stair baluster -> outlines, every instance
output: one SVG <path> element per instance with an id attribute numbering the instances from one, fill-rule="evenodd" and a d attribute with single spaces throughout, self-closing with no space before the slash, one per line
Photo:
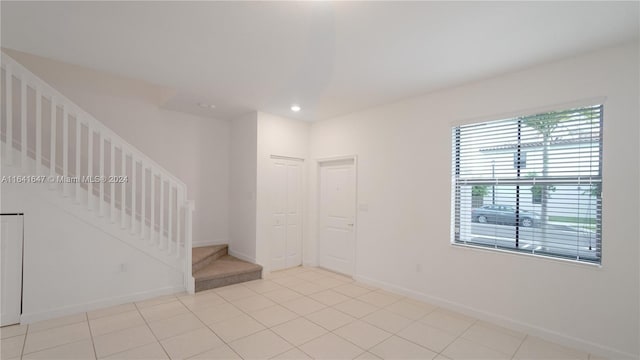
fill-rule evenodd
<path id="1" fill-rule="evenodd" d="M 185 244 L 186 248 L 185 255 L 185 284 L 187 284 L 187 291 L 191 293 L 195 293 L 195 282 L 192 276 L 192 251 L 188 250 L 192 248 L 192 224 L 193 216 L 194 204 L 193 200 L 190 200 L 185 203 L 186 221 L 186 240 Z"/>
<path id="2" fill-rule="evenodd" d="M 132 153 L 131 158 L 131 169 L 132 173 L 131 178 L 131 219 L 131 227 L 130 232 L 133 236 L 136 232 L 136 207 L 137 203 L 136 184 L 137 162 Z"/>
<path id="3" fill-rule="evenodd" d="M 168 184 L 168 220 L 167 243 L 167 250 L 169 254 L 173 253 L 172 247 L 173 239 L 172 224 L 173 226 L 173 187 L 171 182 L 169 179 Z"/>
<path id="4" fill-rule="evenodd" d="M 155 205 L 156 193 L 155 189 L 156 185 L 156 178 L 155 174 L 152 169 L 150 169 L 151 189 L 151 203 L 150 226 L 149 230 L 150 234 L 149 236 L 151 244 L 154 244 L 156 239 L 155 234 Z"/>
<path id="5" fill-rule="evenodd" d="M 94 153 L 93 138 L 94 136 L 92 126 L 90 121 L 87 121 L 86 128 L 87 126 L 87 135 L 88 139 L 87 144 L 87 156 L 88 160 L 87 171 L 87 176 L 89 180 L 93 176 L 93 159 Z M 92 211 L 93 209 L 93 197 L 94 183 L 90 180 L 87 183 L 87 210 Z"/>
<path id="6" fill-rule="evenodd" d="M 80 176 L 81 172 L 81 157 L 82 149 L 81 151 L 82 146 L 81 137 L 82 126 L 81 121 L 79 116 L 76 116 L 75 127 L 76 132 L 75 149 L 76 158 L 75 165 L 75 172 L 76 176 Z M 75 200 L 79 205 L 81 202 L 81 181 L 77 181 L 75 188 Z"/>
<path id="7" fill-rule="evenodd" d="M 181 196 L 181 192 L 178 187 L 176 190 L 176 203 L 178 204 L 176 218 L 176 257 L 180 259 L 181 253 L 180 249 L 181 243 L 181 228 L 182 216 L 181 218 L 182 210 L 181 212 L 183 202 Z"/>
<path id="8" fill-rule="evenodd" d="M 159 211 L 160 209 L 160 216 L 159 239 L 159 243 L 162 250 L 166 249 L 164 238 L 164 220 L 165 216 L 164 215 L 165 211 L 164 202 L 165 202 L 164 197 L 165 193 L 164 188 L 164 183 L 162 175 L 160 173 L 159 178 L 160 204 Z"/>
<path id="9" fill-rule="evenodd" d="M 41 107 L 42 100 L 40 86 L 36 86 L 36 105 L 35 103 L 36 111 L 36 133 L 35 156 L 36 165 L 35 172 L 36 175 L 40 175 L 42 172 L 41 168 L 42 160 L 42 105 Z"/>
<path id="10" fill-rule="evenodd" d="M 68 167 L 68 155 L 69 141 L 68 136 L 69 128 L 68 121 L 69 123 L 67 107 L 62 103 L 63 113 L 63 145 L 62 149 L 63 161 L 63 176 L 65 180 L 69 177 Z M 68 184 L 63 180 L 62 188 L 63 196 L 68 196 Z"/>
<path id="11" fill-rule="evenodd" d="M 11 67 L 7 64 L 5 70 L 5 77 L 6 79 L 5 84 L 6 88 L 5 92 L 6 100 L 6 117 L 7 121 L 6 134 L 6 141 L 5 145 L 6 149 L 5 153 L 6 159 L 8 165 L 13 165 L 13 116 L 12 107 L 13 80 L 13 76 L 11 71 Z"/>
<path id="12" fill-rule="evenodd" d="M 120 185 L 121 191 L 121 228 L 124 229 L 126 228 L 126 223 L 125 225 L 126 219 L 126 182 L 121 182 L 121 187 Z M 127 176 L 126 167 L 126 154 L 123 146 L 121 146 L 121 176 Z"/>
<path id="13" fill-rule="evenodd" d="M 99 163 L 98 176 L 100 176 L 98 210 L 100 218 L 104 216 L 104 177 L 105 173 L 104 168 L 104 159 L 105 155 L 104 150 L 104 140 L 105 140 L 102 136 L 102 131 L 100 130 L 98 131 L 99 151 L 99 156 L 98 154 Z"/>
<path id="14" fill-rule="evenodd" d="M 140 238 L 144 240 L 146 231 L 146 212 L 145 214 L 146 206 L 146 169 L 143 160 L 140 161 L 141 169 L 141 212 L 140 221 L 141 225 L 140 234 Z"/>
<path id="15" fill-rule="evenodd" d="M 114 223 L 116 222 L 116 209 L 115 205 L 116 201 L 115 182 L 114 178 L 115 176 L 115 147 L 116 149 L 115 143 L 112 136 L 109 141 L 110 141 L 110 171 L 109 176 L 113 178 L 110 184 L 110 214 L 111 222 Z"/>
<path id="16" fill-rule="evenodd" d="M 56 174 L 56 168 L 57 164 L 56 159 L 57 129 L 57 124 L 56 120 L 57 116 L 57 108 L 56 99 L 52 96 L 50 100 L 50 112 L 51 110 L 50 119 L 50 144 L 49 167 L 50 177 L 54 178 Z M 50 189 L 54 189 L 57 187 L 57 183 L 54 181 L 52 181 L 49 186 Z"/>
<path id="17" fill-rule="evenodd" d="M 21 104 L 21 163 L 23 174 L 27 174 L 27 156 L 28 152 L 27 141 L 27 83 L 24 74 L 20 77 L 21 85 L 21 96 L 20 100 Z"/>

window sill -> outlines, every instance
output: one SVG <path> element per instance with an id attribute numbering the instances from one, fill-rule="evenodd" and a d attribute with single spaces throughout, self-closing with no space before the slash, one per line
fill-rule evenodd
<path id="1" fill-rule="evenodd" d="M 477 250 L 494 253 L 498 253 L 529 258 L 533 258 L 548 262 L 557 263 L 591 269 L 598 270 L 603 268 L 602 264 L 581 261 L 570 259 L 537 254 L 532 254 L 524 252 L 505 250 L 498 248 L 493 248 L 470 244 L 450 242 L 450 245 L 455 248 L 464 249 L 468 249 L 471 251 Z"/>

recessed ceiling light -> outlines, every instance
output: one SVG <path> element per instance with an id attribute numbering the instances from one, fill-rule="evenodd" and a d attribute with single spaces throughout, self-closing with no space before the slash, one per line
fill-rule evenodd
<path id="1" fill-rule="evenodd" d="M 212 104 L 200 103 L 197 104 L 197 105 L 203 108 L 207 108 L 214 109 L 216 106 Z"/>
<path id="2" fill-rule="evenodd" d="M 295 104 L 291 106 L 291 110 L 294 112 L 298 112 L 302 109 L 301 108 L 299 105 L 295 105 Z"/>

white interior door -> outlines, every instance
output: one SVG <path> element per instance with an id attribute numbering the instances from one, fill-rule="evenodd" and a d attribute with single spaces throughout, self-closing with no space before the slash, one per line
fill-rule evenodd
<path id="1" fill-rule="evenodd" d="M 323 267 L 344 274 L 353 275 L 355 264 L 355 229 L 356 185 L 355 166 L 354 159 L 320 163 L 319 227 L 319 264 Z"/>
<path id="2" fill-rule="evenodd" d="M 272 176 L 271 189 L 272 199 L 271 250 L 271 270 L 275 270 L 298 266 L 302 263 L 302 177 L 303 160 L 272 158 Z"/>
<path id="3" fill-rule="evenodd" d="M 23 215 L 0 215 L 1 223 L 0 230 L 1 234 L 0 241 L 1 250 L 0 255 L 1 259 L 0 268 L 1 272 L 0 313 L 0 326 L 15 324 L 20 322 L 21 308 L 22 276 L 22 254 L 23 232 Z"/>

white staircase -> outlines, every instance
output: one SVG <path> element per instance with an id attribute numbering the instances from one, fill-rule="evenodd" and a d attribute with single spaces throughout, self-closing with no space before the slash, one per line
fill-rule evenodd
<path id="1" fill-rule="evenodd" d="M 5 181 L 39 183 L 29 188 L 65 211 L 174 268 L 184 272 L 185 290 L 194 292 L 191 261 L 192 251 L 192 214 L 195 204 L 187 198 L 187 189 L 184 183 L 39 78 L 7 55 L 2 52 L 2 106 L 1 147 L 2 175 Z"/>

